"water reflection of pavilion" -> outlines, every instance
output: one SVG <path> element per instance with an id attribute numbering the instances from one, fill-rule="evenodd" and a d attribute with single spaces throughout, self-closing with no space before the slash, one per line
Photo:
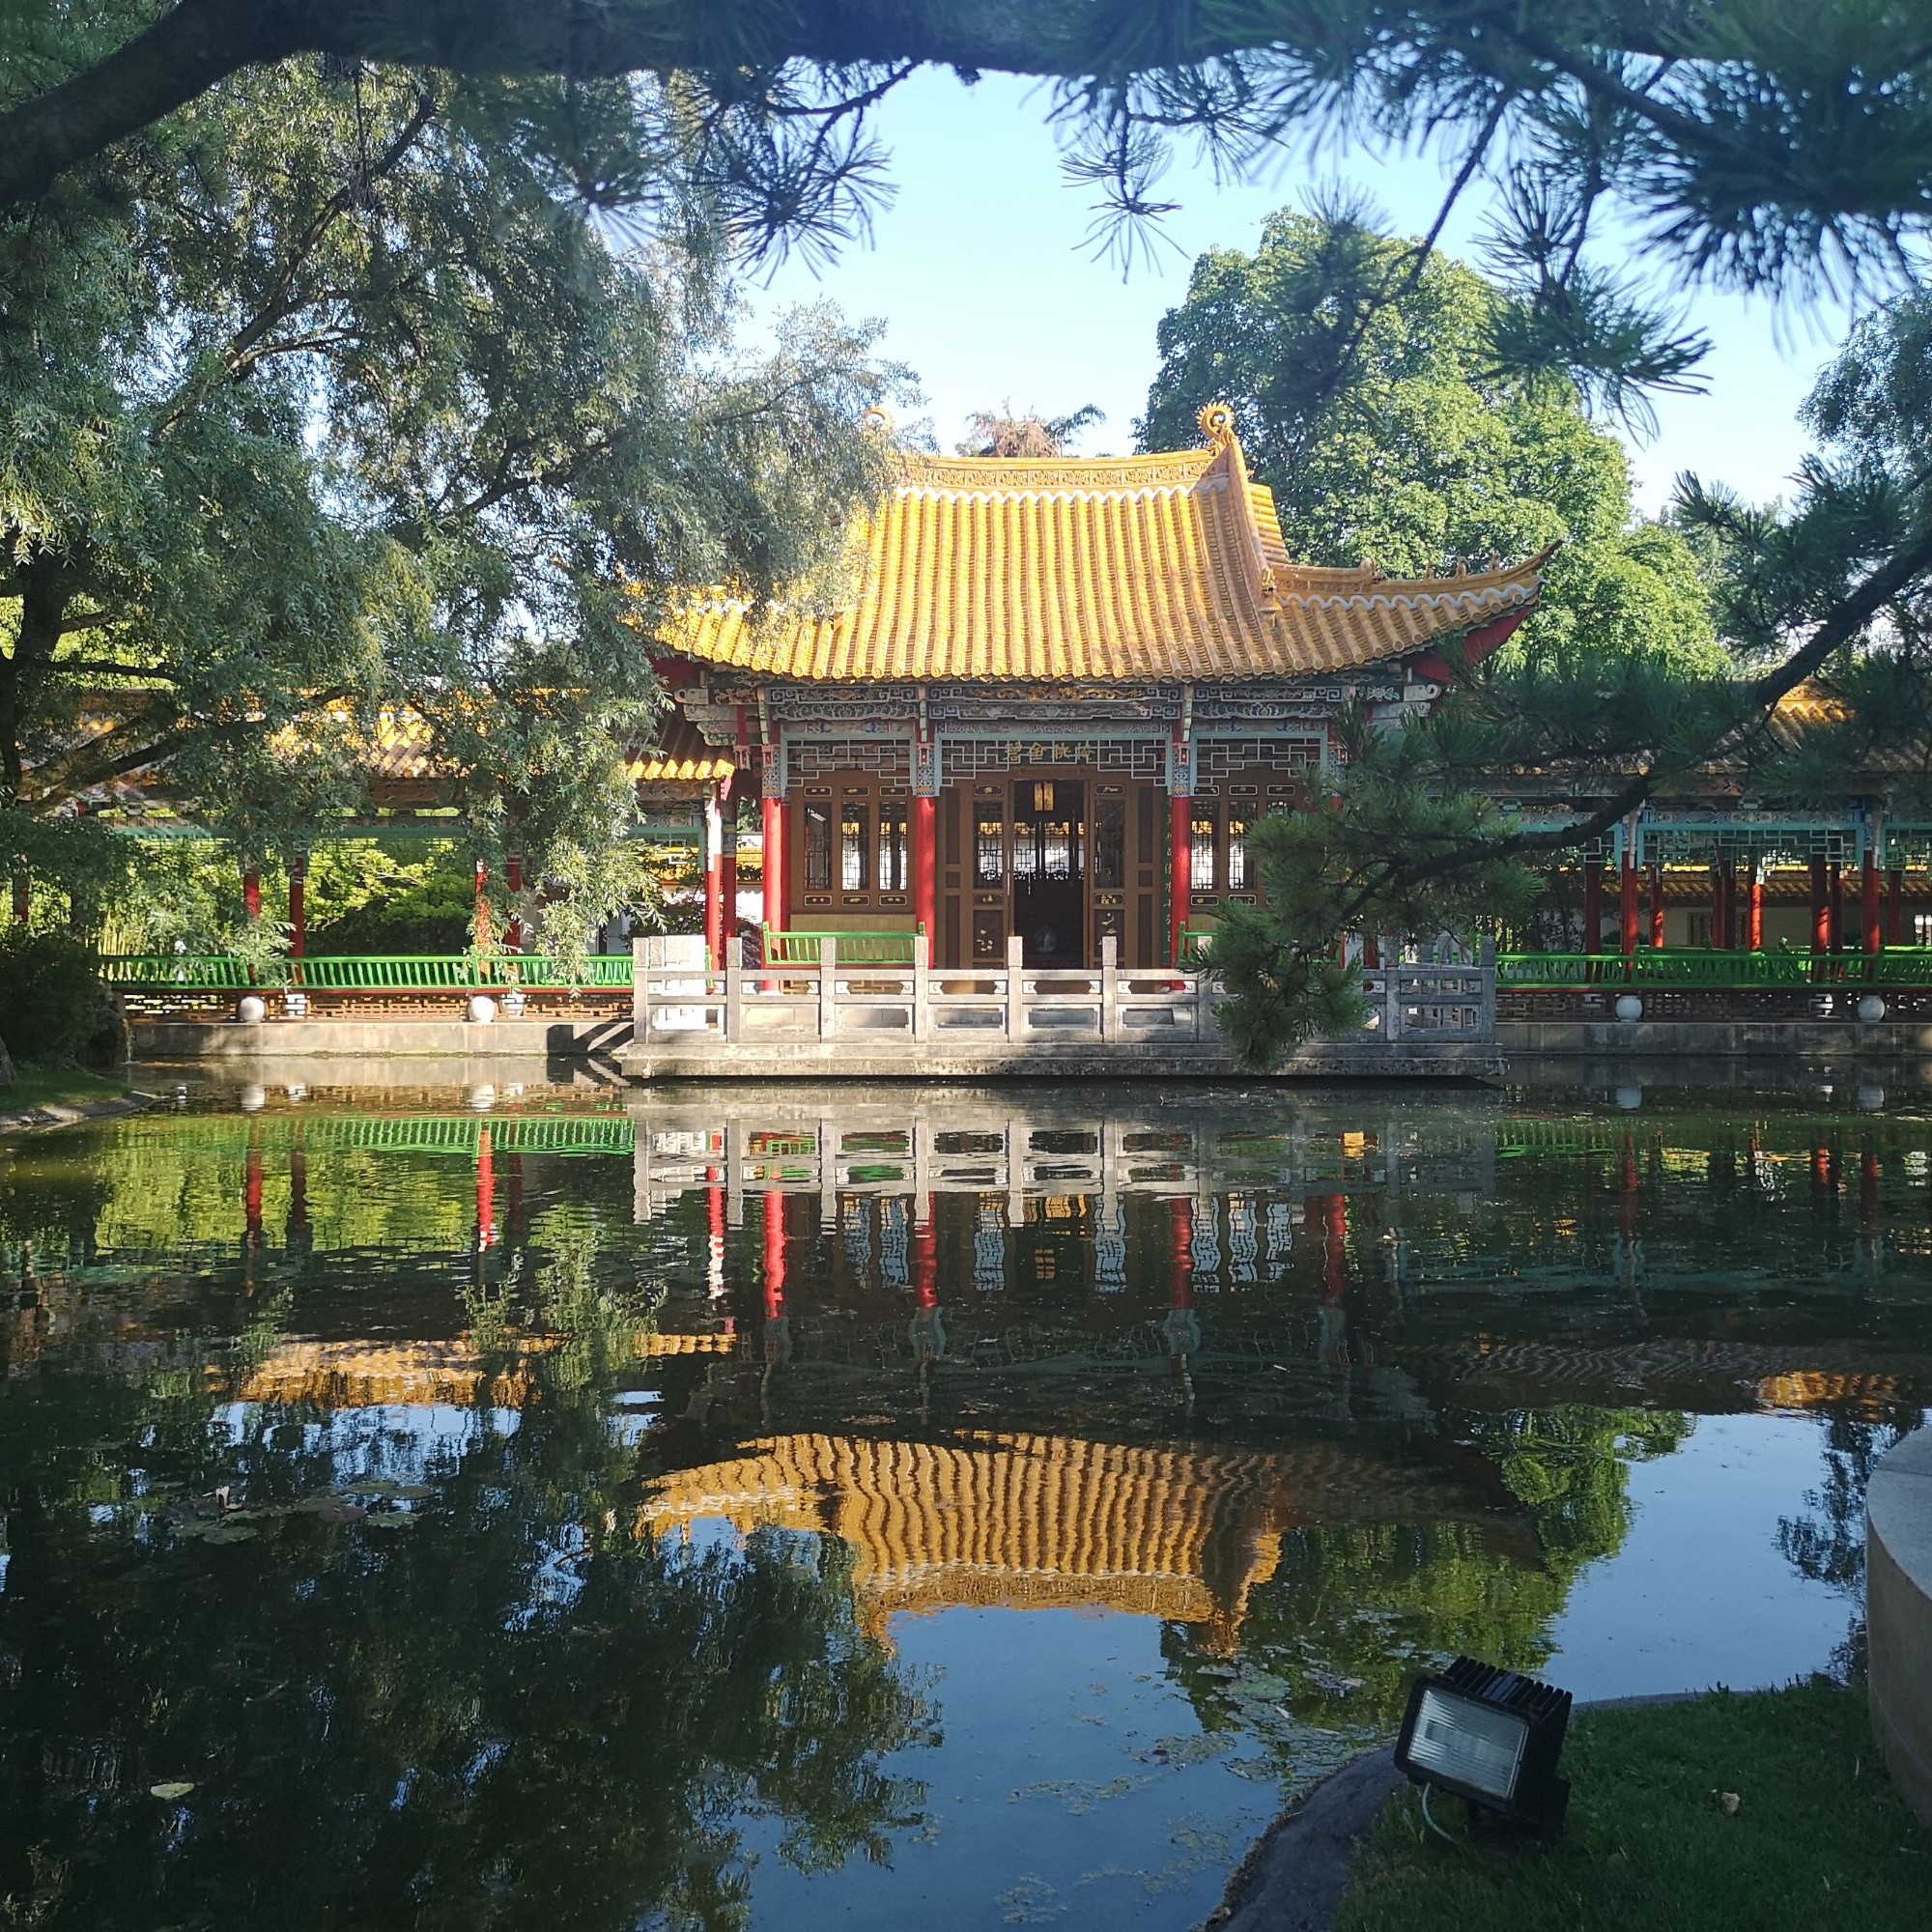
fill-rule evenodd
<path id="1" fill-rule="evenodd" d="M 1479 1095 L 1453 1112 L 1350 1106 L 1343 1112 L 1291 1107 L 1272 1095 L 1183 1094 L 1153 1101 L 1144 1091 L 1086 1087 L 1060 1096 L 980 1092 L 929 1094 L 879 1087 L 653 1096 L 633 1108 L 635 1206 L 639 1220 L 653 1219 L 693 1189 L 720 1188 L 727 1226 L 742 1226 L 746 1193 L 816 1194 L 829 1223 L 841 1194 L 906 1197 L 957 1192 L 1006 1198 L 1014 1223 L 1027 1197 L 1094 1196 L 1105 1223 L 1121 1194 L 1202 1195 L 1257 1187 L 1319 1194 L 1372 1192 L 1392 1203 L 1407 1192 L 1479 1199 L 1494 1192 L 1497 1106 Z"/>
<path id="2" fill-rule="evenodd" d="M 1460 1523 L 1482 1535 L 1492 1554 L 1537 1561 L 1535 1538 L 1493 1490 L 1431 1467 L 1321 1441 L 1253 1450 L 1130 1445 L 1046 1435 L 995 1435 L 940 1442 L 800 1433 L 753 1440 L 728 1459 L 672 1472 L 648 1489 L 638 1522 L 656 1531 L 722 1520 L 743 1535 L 764 1526 L 837 1536 L 851 1549 L 861 1613 L 877 1630 L 891 1614 L 962 1607 L 1104 1608 L 1206 1627 L 1209 1648 L 1232 1647 L 1252 1590 L 1275 1575 L 1286 1534 L 1318 1525 Z"/>

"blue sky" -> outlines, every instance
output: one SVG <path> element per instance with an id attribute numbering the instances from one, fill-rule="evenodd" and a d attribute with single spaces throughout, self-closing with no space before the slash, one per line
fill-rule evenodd
<path id="1" fill-rule="evenodd" d="M 1426 232 L 1445 186 L 1435 159 L 1407 157 L 1384 165 L 1345 151 L 1311 166 L 1289 163 L 1260 181 L 1220 185 L 1191 152 L 1179 152 L 1158 191 L 1183 205 L 1169 220 L 1155 269 L 1138 261 L 1128 278 L 1087 246 L 1092 193 L 1062 179 L 1046 89 L 998 76 L 968 88 L 945 72 L 922 72 L 890 97 L 875 124 L 889 151 L 895 201 L 876 221 L 871 245 L 848 244 L 828 269 L 788 261 L 752 300 L 754 316 L 777 304 L 830 298 L 849 315 L 884 321 L 883 352 L 916 370 L 941 448 L 953 446 L 971 411 L 1004 401 L 1057 415 L 1093 401 L 1107 416 L 1082 442 L 1088 453 L 1127 451 L 1154 367 L 1157 320 L 1182 298 L 1193 257 L 1209 246 L 1254 247 L 1264 214 L 1340 178 L 1370 192 L 1401 234 Z M 1659 434 L 1632 451 L 1639 508 L 1655 512 L 1667 498 L 1675 473 L 1689 468 L 1761 499 L 1778 495 L 1807 444 L 1794 412 L 1846 327 L 1841 313 L 1775 320 L 1768 302 L 1706 291 L 1692 294 L 1690 318 L 1714 339 L 1706 395 L 1658 400 Z M 1458 217 L 1446 239 L 1453 252 L 1481 227 L 1480 205 Z"/>

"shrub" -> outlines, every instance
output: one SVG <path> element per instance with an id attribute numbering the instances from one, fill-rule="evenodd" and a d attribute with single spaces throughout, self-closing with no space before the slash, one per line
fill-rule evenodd
<path id="1" fill-rule="evenodd" d="M 47 1063 L 106 1062 L 122 1058 L 121 1028 L 113 1003 L 98 974 L 98 954 L 93 944 L 67 931 L 47 930 L 0 936 L 0 1035 L 20 1060 Z"/>

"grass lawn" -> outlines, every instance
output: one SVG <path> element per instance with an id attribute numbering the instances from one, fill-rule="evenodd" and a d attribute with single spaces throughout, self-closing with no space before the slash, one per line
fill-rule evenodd
<path id="1" fill-rule="evenodd" d="M 1548 1851 L 1520 1854 L 1505 1866 L 1484 1848 L 1455 1851 L 1426 1833 L 1413 1789 L 1397 1795 L 1363 1847 L 1336 1932 L 1806 1932 L 1842 1926 L 1857 1932 L 1923 1932 L 1932 1927 L 1932 1839 L 1891 1789 L 1872 1740 L 1863 1692 L 1809 1684 L 1776 1691 L 1719 1695 L 1695 1703 L 1580 1714 L 1573 1722 L 1562 1766 L 1573 1786 L 1567 1827 Z M 1463 1838 L 1468 1820 L 1460 1801 L 1431 1799 L 1435 1820 Z M 1734 1816 L 1719 1802 L 1725 1791 L 1742 1799 Z"/>
<path id="2" fill-rule="evenodd" d="M 14 1084 L 0 1089 L 0 1115 L 11 1115 L 52 1104 L 75 1104 L 117 1097 L 130 1091 L 128 1081 L 96 1075 L 76 1068 L 23 1065 L 15 1063 Z"/>

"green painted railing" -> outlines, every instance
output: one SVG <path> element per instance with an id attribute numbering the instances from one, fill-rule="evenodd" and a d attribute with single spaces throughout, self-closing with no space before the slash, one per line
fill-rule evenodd
<path id="1" fill-rule="evenodd" d="M 1814 955 L 1806 952 L 1640 949 L 1628 959 L 1620 953 L 1540 953 L 1499 954 L 1496 960 L 1497 985 L 1501 990 L 1553 990 L 1619 986 L 1721 990 L 1846 985 L 1932 986 L 1932 948 L 1890 948 L 1874 956 L 1857 952 Z"/>
<path id="2" fill-rule="evenodd" d="M 911 930 L 877 932 L 827 932 L 815 930 L 778 930 L 762 927 L 762 963 L 768 966 L 817 967 L 824 939 L 837 940 L 836 956 L 840 967 L 867 965 L 908 967 L 914 963 L 914 934 Z"/>
<path id="3" fill-rule="evenodd" d="M 268 983 L 306 992 L 350 991 L 451 991 L 583 988 L 627 988 L 633 983 L 630 955 L 586 955 L 572 973 L 564 959 L 546 955 L 499 954 L 481 959 L 461 955 L 322 955 L 281 961 Z M 243 961 L 225 955 L 160 954 L 155 955 L 110 954 L 100 958 L 101 978 L 110 985 L 144 991 L 248 990 L 252 981 Z"/>

